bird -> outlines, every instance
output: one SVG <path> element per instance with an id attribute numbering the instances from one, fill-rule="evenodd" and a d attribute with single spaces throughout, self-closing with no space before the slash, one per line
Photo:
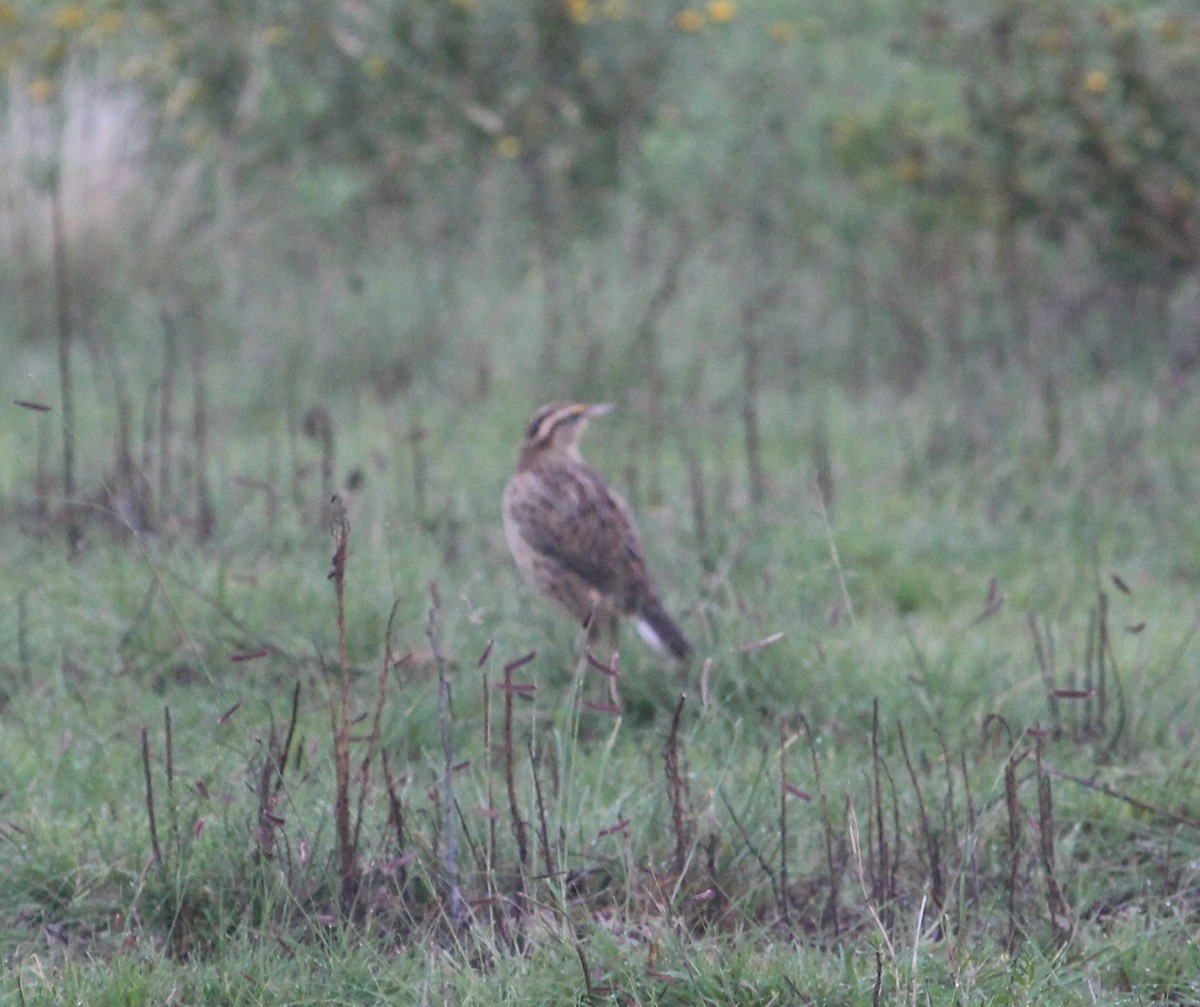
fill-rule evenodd
<path id="1" fill-rule="evenodd" d="M 691 656 L 693 646 L 665 609 L 645 565 L 642 540 L 628 505 L 583 458 L 578 444 L 589 420 L 609 414 L 612 404 L 551 403 L 537 410 L 528 424 L 514 473 L 503 492 L 503 524 L 507 543 L 520 573 L 540 593 L 567 610 L 586 630 L 593 641 L 602 627 L 615 636 L 618 617 L 629 617 L 647 643 L 678 662 Z"/>

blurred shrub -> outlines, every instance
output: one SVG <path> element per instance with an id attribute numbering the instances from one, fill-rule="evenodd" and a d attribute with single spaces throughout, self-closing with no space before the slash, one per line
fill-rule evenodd
<path id="1" fill-rule="evenodd" d="M 1200 267 L 1200 9 L 1189 3 L 1132 10 L 1056 0 L 1007 0 L 985 10 L 927 9 L 922 32 L 907 43 L 907 55 L 921 65 L 924 79 L 950 70 L 960 85 L 951 101 L 930 102 L 907 91 L 868 111 L 844 115 L 835 125 L 834 151 L 839 164 L 878 192 L 915 201 L 917 218 L 941 225 L 951 221 L 1003 230 L 1028 225 L 1055 243 L 1082 231 L 1109 269 L 1136 274 L 1139 279 L 1171 283 Z"/>
<path id="2" fill-rule="evenodd" d="M 669 236 L 683 217 L 690 227 L 689 254 L 714 235 L 730 260 L 731 304 L 755 286 L 813 304 L 812 341 L 837 342 L 864 357 L 870 341 L 887 372 L 894 347 L 914 374 L 938 357 L 937 340 L 988 343 L 1000 328 L 988 303 L 1029 304 L 1047 292 L 1041 254 L 1087 246 L 1075 269 L 1140 290 L 1173 291 L 1200 266 L 1200 13 L 1193 3 L 1105 6 L 1068 0 L 954 0 L 924 5 L 845 5 L 823 1 L 649 5 L 617 0 L 90 0 L 76 3 L 0 0 L 0 55 L 9 101 L 56 109 L 62 127 L 69 74 L 125 83 L 153 118 L 153 154 L 166 163 L 193 162 L 196 202 L 206 202 L 232 261 L 250 221 L 307 228 L 306 242 L 287 241 L 306 276 L 327 260 L 348 260 L 377 233 L 412 243 L 430 271 L 431 303 L 446 304 L 460 250 L 479 243 L 480 222 L 499 217 L 538 247 L 494 260 L 524 275 L 535 261 L 549 303 L 542 325 L 549 333 L 573 328 L 569 241 L 580 234 L 605 234 L 611 193 L 620 190 L 635 209 L 619 248 L 636 279 L 653 275 L 652 223 Z M 1025 341 L 1032 309 L 1003 322 Z M 228 261 L 212 271 L 231 284 L 244 272 Z M 779 323 L 780 342 L 796 343 L 796 325 Z M 1092 293 L 1077 282 L 1076 301 Z"/>
<path id="3" fill-rule="evenodd" d="M 466 0 L 376 0 L 335 0 L 302 4 L 281 0 L 245 4 L 216 0 L 146 0 L 140 17 L 146 54 L 131 53 L 132 70 L 156 95 L 165 116 L 188 121 L 193 142 L 236 141 L 242 169 L 296 163 L 352 165 L 371 176 L 363 196 L 403 204 L 423 182 L 472 174 L 482 158 L 540 158 L 568 189 L 585 196 L 613 186 L 618 178 L 622 149 L 635 135 L 652 98 L 670 25 L 666 18 L 619 0 L 593 4 L 585 0 L 524 0 L 503 4 Z"/>

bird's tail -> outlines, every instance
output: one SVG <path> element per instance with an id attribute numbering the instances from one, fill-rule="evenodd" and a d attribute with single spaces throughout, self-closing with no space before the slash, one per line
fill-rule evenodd
<path id="1" fill-rule="evenodd" d="M 682 661 L 690 656 L 693 649 L 691 643 L 667 613 L 656 596 L 652 595 L 643 600 L 637 611 L 632 615 L 635 625 L 640 635 L 653 647 L 660 652 L 669 653 L 675 660 Z"/>

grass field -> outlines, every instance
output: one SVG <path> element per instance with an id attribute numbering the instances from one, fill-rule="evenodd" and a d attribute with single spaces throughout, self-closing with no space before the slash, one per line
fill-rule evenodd
<path id="1" fill-rule="evenodd" d="M 956 137 L 966 128 L 942 32 L 991 37 L 971 10 L 810 3 L 799 8 L 713 3 L 623 29 L 624 4 L 528 7 L 523 17 L 576 20 L 584 66 L 618 76 L 631 130 L 612 191 L 589 190 L 574 170 L 615 143 L 564 98 L 543 165 L 519 158 L 524 133 L 457 148 L 431 91 L 431 141 L 407 120 L 374 122 L 412 160 L 348 168 L 332 146 L 289 147 L 316 128 L 254 76 L 239 107 L 260 116 L 209 163 L 121 90 L 65 86 L 61 181 L 1 158 L 0 286 L 0 1004 L 179 1004 L 1200 1004 L 1199 549 L 1195 280 L 1104 258 L 1088 228 L 1107 211 L 1100 193 L 1083 221 L 1018 220 L 1006 231 L 971 194 L 976 180 Z M 618 654 L 581 660 L 577 628 L 522 584 L 500 530 L 500 496 L 530 414 L 556 397 L 616 404 L 588 430 L 583 451 L 633 505 L 663 597 L 697 647 L 691 665 L 673 670 L 626 630 Z M 1051 62 L 1142 27 L 1153 72 L 1192 65 L 1187 12 L 1086 15 L 1015 4 L 1030 49 Z M 463 29 L 442 54 L 476 50 L 462 93 L 491 80 L 489 30 L 516 30 L 483 3 L 450 5 L 408 42 Z M 51 83 L 37 76 L 6 91 L 10 150 Z M 90 124 L 91 171 L 112 148 L 120 175 L 71 171 L 72 116 Z M 972 49 L 982 106 L 1013 83 Z M 1099 62 L 1082 86 L 1086 101 L 1107 100 L 1120 65 Z M 155 154 L 97 139 L 115 113 Z M 55 15 L 54 32 L 100 32 L 81 3 Z M 331 36 L 343 58 L 363 28 L 346 14 Z M 306 36 L 274 26 L 249 61 Z M 177 49 L 221 43 L 181 18 Z M 307 107 L 321 109 L 330 66 L 315 63 Z M 44 233 L 56 199 L 66 225 Z"/>
<path id="2" fill-rule="evenodd" d="M 702 537 L 677 435 L 661 449 L 663 502 L 634 491 L 655 569 L 700 650 L 694 667 L 671 673 L 635 639 L 620 653 L 620 717 L 574 702 L 609 698 L 603 676 L 575 668 L 573 628 L 527 595 L 504 551 L 496 505 L 528 404 L 498 394 L 465 409 L 431 408 L 423 418 L 425 520 L 418 520 L 413 464 L 395 415 L 360 402 L 339 426 L 338 457 L 368 470 L 351 504 L 346 606 L 351 717 L 374 715 L 391 605 L 393 661 L 361 811 L 359 895 L 344 923 L 334 823 L 330 681 L 339 682 L 336 603 L 327 575 L 333 543 L 316 528 L 316 472 L 292 473 L 279 428 L 214 451 L 217 535 L 202 549 L 177 536 L 113 534 L 89 519 L 84 554 L 69 562 L 60 528 L 14 519 L 28 499 L 16 495 L 5 534 L 3 878 L 3 940 L 11 1002 L 227 1001 L 565 1002 L 587 997 L 649 1003 L 861 1002 L 872 996 L 921 1002 L 1187 1002 L 1196 996 L 1195 628 L 1195 520 L 1188 471 L 1195 406 L 1166 410 L 1148 382 L 1114 382 L 1073 395 L 1067 445 L 1039 468 L 1016 422 L 1010 452 L 986 465 L 930 461 L 931 400 L 820 395 L 835 495 L 824 514 L 813 486 L 810 413 L 787 395 L 763 399 L 767 499 L 748 502 L 734 417 L 707 419 L 699 462 L 708 512 Z M 612 474 L 647 463 L 631 405 L 590 431 L 590 457 Z M 511 679 L 538 689 L 515 697 L 506 770 L 504 664 L 534 651 Z M 439 715 L 437 666 L 428 637 L 431 606 L 454 705 Z M 445 855 L 453 833 L 464 909 L 454 918 Z M 267 473 L 281 500 L 273 517 L 251 480 Z M 152 839 L 140 731 L 144 730 L 156 819 Z M 445 759 L 452 760 L 453 815 L 441 803 Z M 14 409 L 5 430 L 54 420 Z M 355 773 L 370 722 L 352 728 Z M 508 789 L 510 779 L 527 850 L 522 861 Z"/>

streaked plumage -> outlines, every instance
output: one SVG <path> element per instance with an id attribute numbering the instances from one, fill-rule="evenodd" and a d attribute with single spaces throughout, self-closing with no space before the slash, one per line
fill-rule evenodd
<path id="1" fill-rule="evenodd" d="M 539 409 L 528 426 L 515 474 L 507 484 L 502 504 L 506 539 L 518 568 L 532 585 L 594 631 L 603 621 L 626 615 L 632 619 L 643 637 L 654 646 L 681 661 L 692 653 L 690 643 L 664 609 L 645 566 L 640 536 L 628 506 L 581 456 L 578 441 L 589 419 L 609 413 L 612 406 L 552 403 Z"/>

